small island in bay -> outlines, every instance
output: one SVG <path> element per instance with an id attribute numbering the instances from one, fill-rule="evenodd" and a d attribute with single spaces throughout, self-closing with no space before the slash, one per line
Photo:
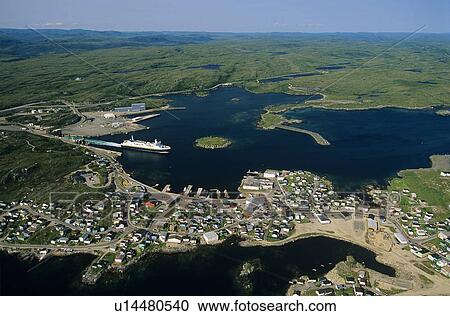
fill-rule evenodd
<path id="1" fill-rule="evenodd" d="M 209 136 L 207 137 L 203 137 L 198 139 L 194 141 L 194 146 L 207 149 L 214 149 L 225 148 L 231 145 L 232 144 L 231 140 L 228 139 L 223 137 L 213 136 Z"/>
<path id="2" fill-rule="evenodd" d="M 442 116 L 450 116 L 450 110 L 440 110 L 436 112 L 437 115 Z"/>

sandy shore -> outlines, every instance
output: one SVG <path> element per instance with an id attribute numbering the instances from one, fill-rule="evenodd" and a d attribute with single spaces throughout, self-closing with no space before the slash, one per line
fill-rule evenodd
<path id="1" fill-rule="evenodd" d="M 398 295 L 450 295 L 450 283 L 448 279 L 436 272 L 434 275 L 429 275 L 413 264 L 418 262 L 427 261 L 427 259 L 420 259 L 416 257 L 408 251 L 404 250 L 397 244 L 393 241 L 392 234 L 387 227 L 378 232 L 367 232 L 366 220 L 354 220 L 334 219 L 331 224 L 323 225 L 319 223 L 315 223 L 297 224 L 295 231 L 290 237 L 284 240 L 274 242 L 262 241 L 245 241 L 241 242 L 241 246 L 279 246 L 302 238 L 306 238 L 314 236 L 325 236 L 350 242 L 356 244 L 372 251 L 376 254 L 377 261 L 392 267 L 396 270 L 396 277 L 392 278 L 373 271 L 372 274 L 379 283 L 392 288 L 402 288 L 406 290 Z M 425 282 L 424 276 L 432 282 Z"/>

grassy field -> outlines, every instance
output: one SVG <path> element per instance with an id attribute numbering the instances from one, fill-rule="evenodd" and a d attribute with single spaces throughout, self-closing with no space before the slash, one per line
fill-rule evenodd
<path id="1" fill-rule="evenodd" d="M 194 145 L 197 147 L 203 148 L 210 149 L 224 148 L 229 146 L 233 143 L 228 139 L 223 137 L 211 136 L 207 136 L 209 137 L 198 138 L 200 139 L 195 140 Z"/>
<path id="2" fill-rule="evenodd" d="M 1 89 L 0 110 L 31 102 L 64 99 L 80 103 L 123 100 L 128 97 L 157 93 L 194 89 L 199 90 L 212 87 L 218 83 L 232 82 L 254 92 L 278 92 L 301 94 L 320 91 L 327 95 L 325 99 L 311 104 L 337 108 L 366 108 L 384 105 L 392 105 L 404 107 L 422 107 L 437 104 L 448 104 L 450 89 L 447 83 L 450 79 L 449 55 L 450 49 L 450 39 L 448 35 L 419 34 L 393 47 L 406 34 L 194 34 L 171 34 L 168 38 L 150 33 L 123 33 L 113 34 L 92 32 L 84 36 L 70 36 L 66 33 L 46 34 L 58 42 L 67 45 L 84 59 L 108 75 L 107 76 L 60 49 L 44 44 L 33 36 L 10 32 L 0 32 L 4 41 L 21 42 L 13 48 L 0 48 Z M 300 77 L 287 77 L 285 81 L 261 82 L 260 79 L 287 74 L 310 73 L 319 74 Z M 25 45 L 34 53 L 29 56 L 20 55 L 20 45 Z M 206 67 L 212 64 L 219 67 Z"/>
<path id="3" fill-rule="evenodd" d="M 92 159 L 83 150 L 56 140 L 34 135 L 24 132 L 5 132 L 0 137 L 0 200 L 9 201 L 26 197 L 31 198 L 48 199 L 50 191 L 72 191 L 79 192 L 89 189 L 83 185 L 73 185 L 70 179 L 64 177 L 87 163 Z"/>
<path id="4" fill-rule="evenodd" d="M 416 193 L 418 198 L 427 202 L 430 206 L 434 207 L 438 212 L 438 218 L 445 218 L 450 216 L 450 179 L 440 175 L 441 171 L 440 167 L 434 166 L 433 168 L 401 171 L 398 178 L 395 178 L 390 181 L 389 189 L 401 192 L 404 189 L 408 189 L 412 192 Z"/>
<path id="5" fill-rule="evenodd" d="M 280 125 L 286 121 L 286 118 L 280 114 L 276 114 L 267 112 L 262 114 L 261 113 L 261 117 L 258 123 L 258 127 L 265 129 L 274 129 L 276 125 Z"/>
<path id="6" fill-rule="evenodd" d="M 30 114 L 26 115 L 13 115 L 6 118 L 7 122 L 25 124 L 32 123 L 35 125 L 39 125 L 44 127 L 61 128 L 68 125 L 74 124 L 80 120 L 80 118 L 70 110 L 63 110 L 58 112 L 41 115 L 34 115 Z"/>
<path id="7" fill-rule="evenodd" d="M 265 112 L 261 114 L 260 119 L 258 122 L 258 127 L 265 129 L 274 129 L 278 125 L 286 123 L 301 123 L 301 120 L 289 120 L 282 114 L 288 111 L 299 108 L 304 108 L 306 104 L 300 103 L 297 104 L 290 104 L 270 105 L 265 108 Z"/>

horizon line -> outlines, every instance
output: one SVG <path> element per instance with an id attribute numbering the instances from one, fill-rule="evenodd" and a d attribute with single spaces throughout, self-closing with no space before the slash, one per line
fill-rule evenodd
<path id="1" fill-rule="evenodd" d="M 99 32 L 138 33 L 198 33 L 221 34 L 400 34 L 409 33 L 409 31 L 327 31 L 319 32 L 297 31 L 201 31 L 179 30 L 119 30 L 109 29 L 101 30 L 85 28 L 64 28 L 28 27 L 4 27 L 0 26 L 0 30 L 28 30 L 37 29 L 45 31 L 84 31 Z M 424 31 L 417 34 L 437 34 L 441 35 L 450 34 L 450 31 L 444 32 L 430 32 Z"/>

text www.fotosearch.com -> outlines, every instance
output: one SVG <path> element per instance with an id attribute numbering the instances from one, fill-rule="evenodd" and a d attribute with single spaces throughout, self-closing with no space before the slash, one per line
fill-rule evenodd
<path id="1" fill-rule="evenodd" d="M 198 302 L 197 305 L 199 311 L 213 311 L 232 312 L 234 311 L 243 312 L 273 311 L 288 312 L 323 311 L 336 311 L 336 303 L 324 303 L 320 302 L 316 303 L 309 303 L 305 304 L 297 300 L 294 302 L 261 302 L 241 301 L 237 300 L 233 303 L 225 302 L 216 303 L 204 302 Z"/>
<path id="2" fill-rule="evenodd" d="M 297 300 L 289 302 L 253 302 L 249 300 L 245 301 L 236 300 L 233 302 L 198 302 L 194 305 L 187 300 L 135 300 L 133 301 L 128 300 L 115 303 L 115 311 L 120 312 L 139 311 L 162 312 L 172 312 L 170 311 L 185 312 L 194 310 L 191 305 L 196 306 L 196 311 L 203 312 L 271 312 L 271 311 L 278 312 L 335 312 L 337 309 L 336 303 L 330 302 L 318 302 L 304 303 Z"/>

